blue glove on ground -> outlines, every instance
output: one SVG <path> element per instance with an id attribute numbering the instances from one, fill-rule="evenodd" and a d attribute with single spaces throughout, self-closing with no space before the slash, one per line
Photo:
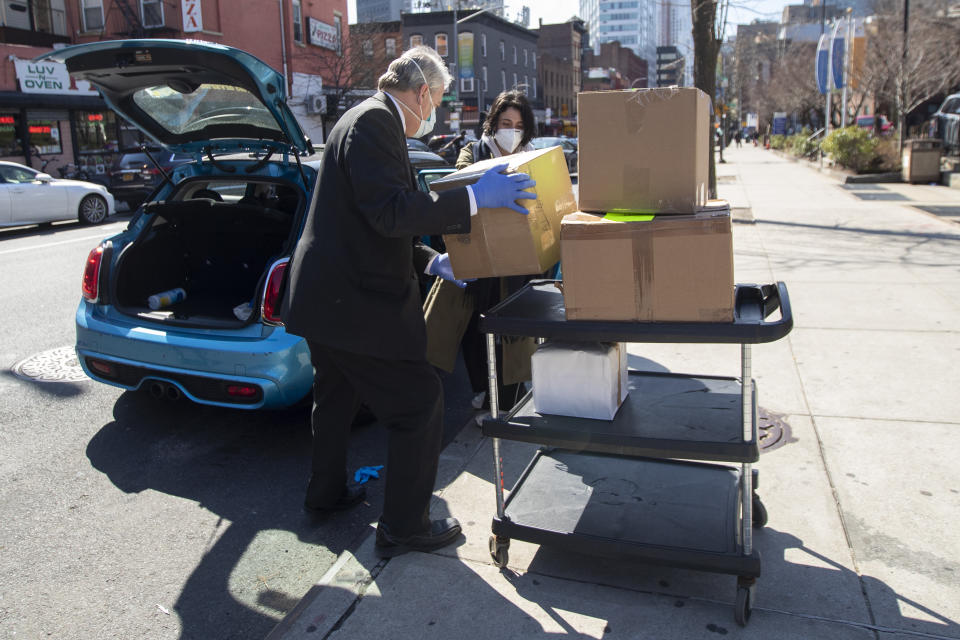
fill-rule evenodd
<path id="1" fill-rule="evenodd" d="M 429 274 L 438 276 L 445 280 L 452 282 L 461 288 L 466 287 L 468 282 L 474 281 L 475 279 L 458 280 L 454 276 L 450 262 L 448 253 L 444 253 L 437 256 L 432 262 L 428 270 Z"/>
<path id="2" fill-rule="evenodd" d="M 379 478 L 379 470 L 383 469 L 383 465 L 376 466 L 369 466 L 358 468 L 354 475 L 354 482 L 360 484 L 364 483 L 371 478 Z"/>
<path id="3" fill-rule="evenodd" d="M 533 187 L 536 183 L 527 174 L 521 173 L 507 174 L 501 173 L 506 169 L 507 163 L 490 168 L 472 187 L 478 208 L 499 208 L 508 207 L 525 215 L 529 213 L 527 209 L 516 203 L 516 200 L 525 199 L 536 199 L 536 194 L 523 190 Z"/>

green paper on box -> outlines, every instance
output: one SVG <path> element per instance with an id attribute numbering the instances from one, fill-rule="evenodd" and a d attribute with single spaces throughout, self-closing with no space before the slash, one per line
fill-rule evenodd
<path id="1" fill-rule="evenodd" d="M 615 222 L 647 222 L 653 220 L 655 216 L 653 214 L 649 214 L 633 212 L 609 212 L 603 217 L 606 219 Z"/>

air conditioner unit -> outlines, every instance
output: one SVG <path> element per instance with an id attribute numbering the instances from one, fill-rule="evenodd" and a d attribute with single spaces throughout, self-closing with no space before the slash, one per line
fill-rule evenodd
<path id="1" fill-rule="evenodd" d="M 305 99 L 305 106 L 307 114 L 321 114 L 326 112 L 327 103 L 326 102 L 326 96 L 319 94 L 308 94 Z"/>

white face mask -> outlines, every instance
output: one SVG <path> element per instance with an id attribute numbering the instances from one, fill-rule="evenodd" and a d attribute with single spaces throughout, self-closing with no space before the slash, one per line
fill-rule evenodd
<path id="1" fill-rule="evenodd" d="M 433 129 L 436 122 L 436 107 L 433 102 L 429 84 L 419 64 L 411 56 L 410 61 L 414 63 L 420 72 L 426 86 L 428 90 L 427 94 L 431 104 L 431 111 L 428 117 L 424 120 L 422 114 L 415 112 L 406 105 L 398 101 L 401 105 L 420 119 L 420 123 L 417 130 L 412 137 L 419 138 L 429 134 Z"/>
<path id="2" fill-rule="evenodd" d="M 523 132 L 519 130 L 503 128 L 498 130 L 494 136 L 497 143 L 506 153 L 513 153 L 519 146 L 523 136 Z"/>

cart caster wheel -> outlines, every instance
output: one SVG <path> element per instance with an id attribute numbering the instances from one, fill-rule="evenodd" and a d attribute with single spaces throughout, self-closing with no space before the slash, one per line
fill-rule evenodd
<path id="1" fill-rule="evenodd" d="M 751 616 L 754 598 L 755 594 L 755 580 L 751 579 L 738 579 L 737 593 L 734 613 L 737 624 L 745 627 Z"/>
<path id="2" fill-rule="evenodd" d="M 755 493 L 752 498 L 752 527 L 757 529 L 762 528 L 768 523 L 768 513 L 760 498 Z"/>
<path id="3" fill-rule="evenodd" d="M 506 567 L 509 561 L 509 556 L 508 552 L 509 544 L 509 539 L 505 538 L 500 538 L 496 536 L 490 536 L 489 541 L 489 550 L 494 563 L 498 568 L 502 569 Z"/>

